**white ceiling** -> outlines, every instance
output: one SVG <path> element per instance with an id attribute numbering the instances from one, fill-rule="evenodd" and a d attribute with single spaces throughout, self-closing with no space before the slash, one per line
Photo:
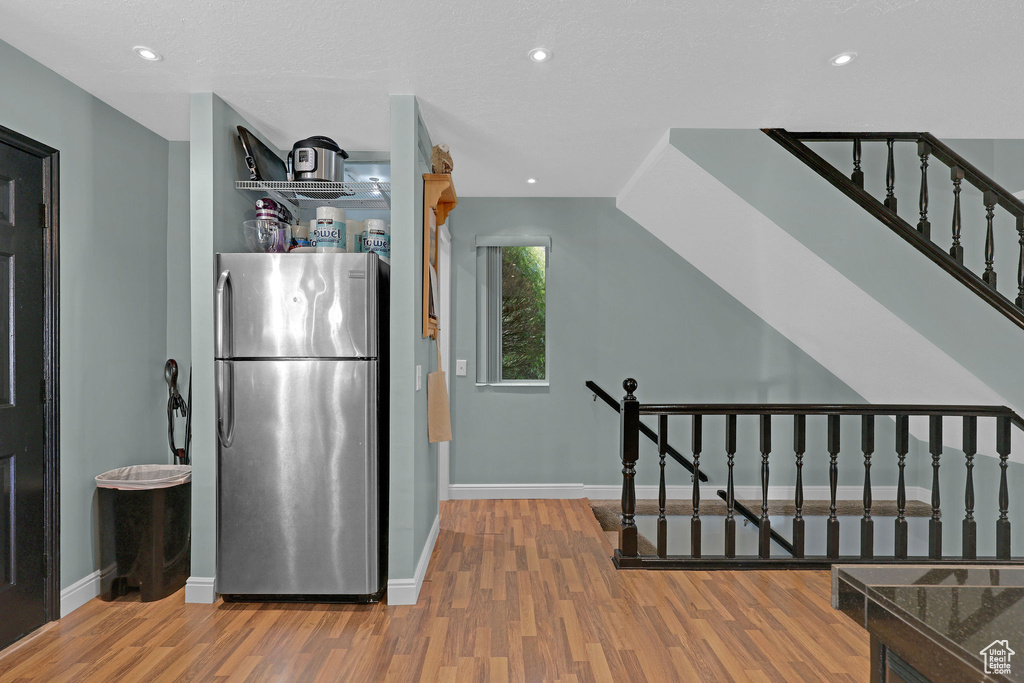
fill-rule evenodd
<path id="1" fill-rule="evenodd" d="M 141 0 L 0 0 L 0 38 L 170 140 L 189 138 L 188 92 L 216 91 L 282 148 L 307 135 L 328 134 L 349 150 L 387 150 L 389 137 L 388 94 L 416 93 L 434 141 L 449 142 L 455 162 L 455 179 L 461 196 L 615 196 L 664 131 L 669 127 L 924 130 L 951 137 L 1020 138 L 1024 96 L 1019 35 L 1024 6 L 1019 0 L 653 0 L 475 0 L 353 2 Z M 130 48 L 142 43 L 166 55 L 160 63 L 144 63 Z M 845 50 L 858 51 L 859 59 L 842 68 L 829 66 L 828 57 Z M 534 65 L 525 55 L 536 45 L 554 50 L 552 62 Z"/>

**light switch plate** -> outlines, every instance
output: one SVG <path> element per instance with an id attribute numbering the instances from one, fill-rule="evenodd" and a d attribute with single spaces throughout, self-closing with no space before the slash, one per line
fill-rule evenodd
<path id="1" fill-rule="evenodd" d="M 422 365 L 416 365 L 416 391 L 420 391 L 422 387 Z"/>
<path id="2" fill-rule="evenodd" d="M 456 359 L 456 376 L 467 376 L 467 360 L 463 359 L 462 360 Z"/>

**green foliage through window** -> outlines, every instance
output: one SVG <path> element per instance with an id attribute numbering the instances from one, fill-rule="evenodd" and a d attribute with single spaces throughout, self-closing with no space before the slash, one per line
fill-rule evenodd
<path id="1" fill-rule="evenodd" d="M 546 298 L 545 294 L 546 248 L 533 246 L 523 247 L 502 246 L 502 264 L 501 357 L 502 365 L 501 376 L 503 380 L 544 380 L 546 376 L 545 335 Z"/>

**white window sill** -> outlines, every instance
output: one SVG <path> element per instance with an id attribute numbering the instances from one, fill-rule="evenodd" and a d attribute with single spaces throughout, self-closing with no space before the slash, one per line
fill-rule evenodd
<path id="1" fill-rule="evenodd" d="M 486 383 L 476 382 L 476 386 L 481 387 L 489 386 L 494 387 L 545 387 L 550 386 L 549 381 L 503 381 L 505 382 Z"/>

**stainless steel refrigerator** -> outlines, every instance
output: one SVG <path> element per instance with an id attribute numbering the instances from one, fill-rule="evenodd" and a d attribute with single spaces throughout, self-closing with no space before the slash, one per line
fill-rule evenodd
<path id="1" fill-rule="evenodd" d="M 388 410 L 388 322 L 389 268 L 374 254 L 224 254 L 216 256 L 215 315 L 215 354 L 218 456 L 217 479 L 217 591 L 231 599 L 376 601 L 382 597 L 386 581 Z"/>

